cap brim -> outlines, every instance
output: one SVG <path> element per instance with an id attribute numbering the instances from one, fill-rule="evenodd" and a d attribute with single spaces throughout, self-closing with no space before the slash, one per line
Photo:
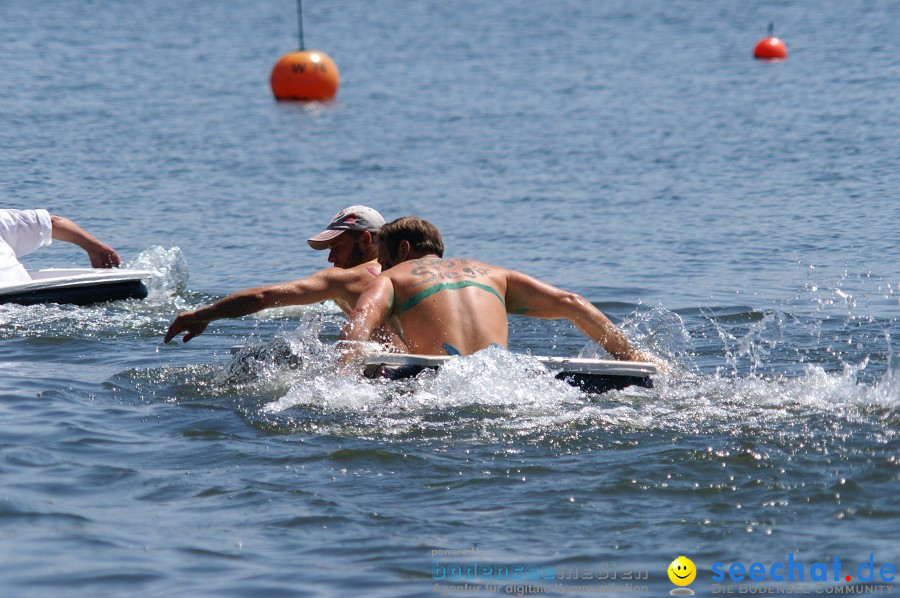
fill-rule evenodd
<path id="1" fill-rule="evenodd" d="M 328 242 L 342 234 L 345 230 L 340 229 L 338 230 L 326 230 L 307 240 L 310 247 L 316 250 L 323 250 L 328 248 Z"/>

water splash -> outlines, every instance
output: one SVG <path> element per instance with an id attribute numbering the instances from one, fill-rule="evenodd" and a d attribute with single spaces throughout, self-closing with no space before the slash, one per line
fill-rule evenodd
<path id="1" fill-rule="evenodd" d="M 179 248 L 150 247 L 125 264 L 123 268 L 147 270 L 153 274 L 148 282 L 148 297 L 143 300 L 132 299 L 81 306 L 49 303 L 26 306 L 11 304 L 0 305 L 0 338 L 46 337 L 51 338 L 79 338 L 94 339 L 144 335 L 150 330 L 158 331 L 185 302 L 178 294 L 185 288 L 188 277 L 186 262 Z"/>
<path id="2" fill-rule="evenodd" d="M 216 382 L 222 386 L 241 385 L 258 388 L 290 385 L 301 379 L 315 379 L 333 370 L 339 354 L 334 345 L 323 340 L 323 329 L 337 323 L 335 316 L 327 312 L 321 311 L 310 313 L 300 321 L 294 330 L 282 332 L 267 340 L 263 340 L 251 335 L 242 343 L 233 347 L 228 361 L 216 378 Z"/>
<path id="3" fill-rule="evenodd" d="M 354 376 L 342 376 L 334 372 L 322 372 L 321 379 L 306 380 L 295 385 L 285 398 L 265 407 L 264 411 L 277 412 L 299 405 L 312 405 L 320 407 L 364 411 L 379 407 L 396 410 L 457 408 L 467 406 L 507 407 L 545 412 L 547 407 L 580 397 L 579 391 L 554 377 L 538 360 L 529 356 L 514 354 L 500 348 L 489 348 L 472 355 L 454 359 L 437 371 L 427 371 L 410 380 L 393 382 L 382 380 L 362 380 Z"/>
<path id="4" fill-rule="evenodd" d="M 638 347 L 664 357 L 673 366 L 671 375 L 657 377 L 655 389 L 630 388 L 601 395 L 586 394 L 558 380 L 533 358 L 495 348 L 454 360 L 438 371 L 427 371 L 413 379 L 393 382 L 341 375 L 333 368 L 338 358 L 331 333 L 345 320 L 333 306 L 292 308 L 259 318 L 285 318 L 298 327 L 261 340 L 251 333 L 241 348 L 199 382 L 192 396 L 189 382 L 176 377 L 180 398 L 233 399 L 241 405 L 239 412 L 251 425 L 279 432 L 315 432 L 340 436 L 392 438 L 441 436 L 505 442 L 517 439 L 538 442 L 591 435 L 602 429 L 618 435 L 644 431 L 683 434 L 712 431 L 732 435 L 804 437 L 852 424 L 897 426 L 898 379 L 893 362 L 893 328 L 897 321 L 860 313 L 858 298 L 850 311 L 807 310 L 808 302 L 794 297 L 769 308 L 718 306 L 672 311 L 660 307 L 639 306 L 623 320 L 622 327 Z M 596 343 L 588 343 L 579 354 L 588 357 L 608 357 Z M 548 324 L 530 320 L 521 322 L 546 340 Z M 165 250 L 153 253 L 162 265 L 181 261 Z M 577 346 L 578 341 L 553 337 L 562 345 Z M 165 394 L 166 381 L 160 380 L 160 390 Z"/>
<path id="5" fill-rule="evenodd" d="M 483 439 L 532 434 L 537 438 L 579 430 L 608 429 L 686 433 L 705 431 L 767 434 L 773 429 L 789 430 L 805 418 L 834 422 L 871 423 L 872 418 L 897 418 L 898 382 L 893 368 L 888 369 L 874 384 L 861 382 L 871 365 L 868 359 L 828 366 L 798 360 L 796 351 L 789 350 L 790 326 L 810 326 L 809 320 L 778 312 L 764 313 L 741 309 L 705 310 L 687 318 L 661 309 L 630 319 L 632 331 L 659 321 L 670 325 L 667 333 L 654 326 L 655 346 L 684 357 L 686 365 L 669 376 L 658 376 L 655 389 L 630 388 L 601 395 L 586 394 L 556 379 L 534 358 L 495 348 L 454 360 L 439 371 L 427 371 L 410 380 L 396 382 L 362 380 L 325 370 L 297 379 L 285 394 L 260 406 L 249 418 L 294 430 L 313 424 L 317 431 L 341 435 L 394 437 L 426 434 L 476 435 Z M 722 340 L 717 349 L 691 339 L 687 331 L 698 324 L 714 329 Z M 703 362 L 719 351 L 733 361 L 706 374 L 693 362 Z M 791 375 L 768 372 L 772 363 L 789 362 Z M 739 373 L 739 361 L 748 363 L 750 371 Z M 306 421 L 300 426 L 296 418 L 299 412 Z M 594 345 L 584 351 L 593 356 Z M 805 434 L 805 423 L 796 433 Z"/>
<path id="6" fill-rule="evenodd" d="M 181 249 L 177 247 L 166 249 L 160 246 L 152 246 L 137 255 L 126 263 L 124 267 L 132 269 L 147 270 L 153 274 L 148 284 L 148 302 L 159 302 L 182 292 L 186 289 L 189 276 L 187 264 Z"/>
<path id="7" fill-rule="evenodd" d="M 685 361 L 693 355 L 694 347 L 687 325 L 682 316 L 661 306 L 651 306 L 640 305 L 621 323 L 620 327 L 633 345 L 639 349 L 659 357 L 676 369 L 684 367 Z M 589 342 L 578 353 L 578 357 L 598 359 L 610 359 L 614 358 L 599 343 Z"/>

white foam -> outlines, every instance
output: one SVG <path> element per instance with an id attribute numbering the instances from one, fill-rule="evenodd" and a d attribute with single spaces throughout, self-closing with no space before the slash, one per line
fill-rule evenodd
<path id="1" fill-rule="evenodd" d="M 153 277 L 147 282 L 148 294 L 147 301 L 154 302 L 167 299 L 181 292 L 186 288 L 189 277 L 187 263 L 180 248 L 174 247 L 167 249 L 160 246 L 153 246 L 136 255 L 123 266 L 130 269 L 137 269 L 150 271 Z"/>

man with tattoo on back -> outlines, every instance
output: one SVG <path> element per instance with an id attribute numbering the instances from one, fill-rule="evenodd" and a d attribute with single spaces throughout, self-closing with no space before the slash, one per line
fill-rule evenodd
<path id="1" fill-rule="evenodd" d="M 659 361 L 635 349 L 604 314 L 581 296 L 560 289 L 519 272 L 465 258 L 443 258 L 443 243 L 438 229 L 427 221 L 414 217 L 403 217 L 383 226 L 378 235 L 378 257 L 383 273 L 372 281 L 361 296 L 340 336 L 346 351 L 342 362 L 349 362 L 363 351 L 358 341 L 369 341 L 378 326 L 387 322 L 408 346 L 410 353 L 433 355 L 458 354 L 468 355 L 495 344 L 508 346 L 508 313 L 547 319 L 568 318 L 584 334 L 601 345 L 618 360 Z"/>

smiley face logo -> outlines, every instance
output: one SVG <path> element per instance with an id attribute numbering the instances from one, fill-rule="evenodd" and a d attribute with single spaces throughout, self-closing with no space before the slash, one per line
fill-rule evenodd
<path id="1" fill-rule="evenodd" d="M 678 556 L 669 566 L 667 572 L 672 583 L 678 586 L 686 586 L 692 583 L 696 576 L 697 571 L 693 562 L 689 559 L 683 556 Z"/>

